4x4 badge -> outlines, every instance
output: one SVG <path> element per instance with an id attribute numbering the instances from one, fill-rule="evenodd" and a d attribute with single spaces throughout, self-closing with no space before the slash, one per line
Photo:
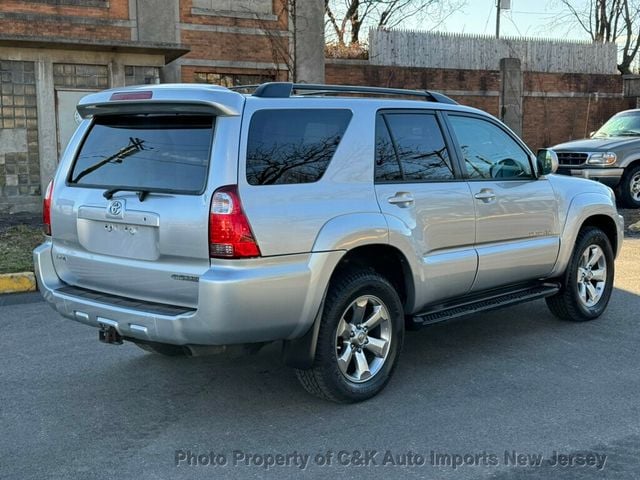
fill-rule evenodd
<path id="1" fill-rule="evenodd" d="M 122 200 L 114 200 L 108 203 L 107 210 L 109 216 L 118 217 L 122 217 L 124 212 L 124 201 Z"/>

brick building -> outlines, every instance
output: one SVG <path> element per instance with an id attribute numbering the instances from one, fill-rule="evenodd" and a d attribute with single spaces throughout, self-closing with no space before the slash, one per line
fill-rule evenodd
<path id="1" fill-rule="evenodd" d="M 253 83 L 273 79 L 296 78 L 309 81 L 323 81 L 323 0 L 307 0 L 298 3 L 293 13 L 284 8 L 287 0 L 1 0 L 0 5 L 0 213 L 39 210 L 42 192 L 53 174 L 60 154 L 75 129 L 75 105 L 79 98 L 91 91 L 126 85 L 166 82 L 206 82 L 227 85 Z"/>

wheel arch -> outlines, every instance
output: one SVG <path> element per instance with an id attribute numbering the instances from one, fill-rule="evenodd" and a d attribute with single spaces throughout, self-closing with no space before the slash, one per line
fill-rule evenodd
<path id="1" fill-rule="evenodd" d="M 407 259 L 401 251 L 395 247 L 387 244 L 369 244 L 357 247 L 347 252 L 342 258 L 334 270 L 331 277 L 330 282 L 342 271 L 349 268 L 369 268 L 385 278 L 393 285 L 397 291 L 404 308 L 413 303 L 415 296 L 415 286 L 411 268 Z"/>
<path id="2" fill-rule="evenodd" d="M 614 220 L 610 216 L 602 214 L 596 214 L 585 219 L 580 228 L 580 230 L 586 227 L 594 227 L 598 228 L 604 232 L 610 241 L 615 258 L 618 253 L 618 235 L 617 226 Z"/>
<path id="3" fill-rule="evenodd" d="M 636 166 L 640 165 L 640 157 L 634 157 L 630 159 L 626 159 L 620 166 L 621 168 L 628 169 L 633 168 Z"/>
<path id="4" fill-rule="evenodd" d="M 575 242 L 580 231 L 586 226 L 594 226 L 602 229 L 611 242 L 615 257 L 619 252 L 623 235 L 622 224 L 617 221 L 618 216 L 613 195 L 609 196 L 601 193 L 589 192 L 576 195 L 572 200 L 567 212 L 565 224 L 562 230 L 560 251 L 555 266 L 549 277 L 553 277 L 563 274 L 567 266 L 573 250 Z"/>
<path id="5" fill-rule="evenodd" d="M 330 276 L 324 291 L 321 305 L 311 327 L 303 336 L 285 341 L 283 345 L 283 361 L 289 366 L 299 369 L 307 369 L 312 367 L 315 356 L 320 321 L 328 288 L 336 277 L 350 268 L 370 269 L 387 279 L 397 291 L 404 309 L 413 303 L 415 296 L 415 288 L 413 276 L 409 262 L 401 251 L 395 247 L 384 243 L 372 243 L 358 246 L 346 252 L 337 263 Z"/>

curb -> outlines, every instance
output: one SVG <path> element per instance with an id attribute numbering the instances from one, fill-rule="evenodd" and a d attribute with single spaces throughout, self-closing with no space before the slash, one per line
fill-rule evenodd
<path id="1" fill-rule="evenodd" d="M 0 294 L 11 293 L 31 292 L 36 290 L 36 282 L 34 273 L 30 272 L 20 272 L 18 273 L 0 274 Z"/>

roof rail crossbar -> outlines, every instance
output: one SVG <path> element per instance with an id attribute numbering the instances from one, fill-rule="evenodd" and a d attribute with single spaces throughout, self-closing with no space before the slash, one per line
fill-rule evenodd
<path id="1" fill-rule="evenodd" d="M 379 87 L 357 86 L 330 85 L 318 84 L 296 84 L 289 82 L 269 82 L 256 86 L 241 86 L 231 88 L 234 90 L 244 90 L 255 88 L 253 96 L 271 98 L 285 98 L 289 97 L 296 91 L 308 92 L 302 95 L 325 95 L 333 93 L 357 93 L 379 95 L 392 95 L 421 97 L 428 101 L 451 104 L 458 104 L 454 100 L 441 93 L 423 90 L 417 90 L 394 88 Z"/>

